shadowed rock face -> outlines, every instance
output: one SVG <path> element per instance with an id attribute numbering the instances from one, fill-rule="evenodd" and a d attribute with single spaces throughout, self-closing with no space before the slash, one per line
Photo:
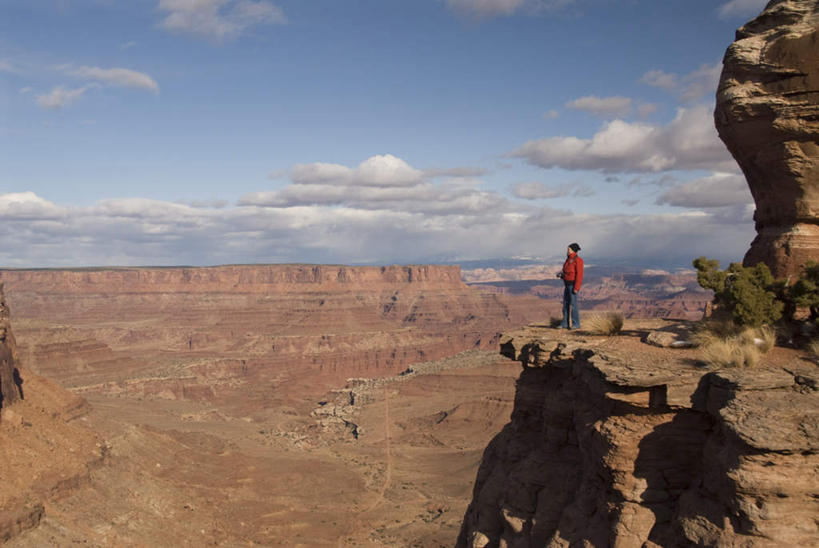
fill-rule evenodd
<path id="1" fill-rule="evenodd" d="M 819 259 L 819 69 L 819 4 L 814 0 L 775 0 L 756 18 L 738 30 L 736 40 L 727 50 L 717 96 L 715 123 L 720 136 L 743 170 L 756 204 L 755 216 L 757 235 L 745 257 L 745 265 L 766 263 L 777 277 L 797 275 L 807 259 Z"/>
<path id="2" fill-rule="evenodd" d="M 0 284 L 0 407 L 5 407 L 19 400 L 21 395 L 18 383 L 19 375 L 15 367 L 14 356 L 14 340 L 9 323 L 9 315 L 3 294 L 2 284 Z"/>
<path id="3" fill-rule="evenodd" d="M 502 338 L 501 354 L 518 360 L 524 366 L 518 381 L 511 420 L 485 449 L 458 542 L 458 547 L 679 546 L 754 547 L 819 545 L 819 498 L 819 395 L 815 365 L 785 359 L 786 368 L 769 362 L 755 369 L 711 370 L 696 365 L 686 352 L 632 347 L 571 337 L 552 329 L 529 327 Z"/>

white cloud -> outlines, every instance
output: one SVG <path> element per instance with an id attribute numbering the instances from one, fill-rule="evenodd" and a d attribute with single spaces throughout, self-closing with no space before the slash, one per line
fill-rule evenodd
<path id="1" fill-rule="evenodd" d="M 723 4 L 719 8 L 718 13 L 721 18 L 748 17 L 759 14 L 766 6 L 768 0 L 732 0 Z"/>
<path id="2" fill-rule="evenodd" d="M 519 183 L 514 185 L 511 190 L 513 195 L 517 197 L 529 200 L 542 199 L 548 199 L 562 197 L 568 195 L 571 189 L 565 186 L 551 187 L 541 182 L 533 181 L 534 182 Z"/>
<path id="3" fill-rule="evenodd" d="M 543 118 L 548 120 L 551 119 L 555 119 L 559 117 L 559 113 L 556 109 L 551 109 L 549 110 L 543 114 Z"/>
<path id="4" fill-rule="evenodd" d="M 678 75 L 673 73 L 667 73 L 661 70 L 660 69 L 647 71 L 641 78 L 642 82 L 648 85 L 671 91 L 676 89 L 679 86 Z"/>
<path id="5" fill-rule="evenodd" d="M 686 75 L 682 79 L 682 83 L 681 98 L 685 101 L 695 101 L 708 95 L 714 95 L 718 86 L 720 77 L 722 70 L 722 63 L 719 62 L 713 65 L 703 65 L 698 69 Z"/>
<path id="6" fill-rule="evenodd" d="M 575 0 L 443 0 L 449 9 L 460 16 L 472 19 L 483 19 L 502 16 L 508 16 L 520 13 L 533 14 L 555 11 L 575 3 Z"/>
<path id="7" fill-rule="evenodd" d="M 661 70 L 652 70 L 647 72 L 642 76 L 640 81 L 648 85 L 678 94 L 681 100 L 685 102 L 694 102 L 706 96 L 715 94 L 719 81 L 722 69 L 722 63 L 718 62 L 714 64 L 703 64 L 697 69 L 687 74 L 681 76 L 673 73 L 667 73 Z"/>
<path id="8" fill-rule="evenodd" d="M 98 67 L 84 66 L 75 67 L 68 65 L 58 67 L 64 72 L 71 75 L 83 78 L 99 81 L 118 86 L 145 89 L 157 93 L 159 92 L 159 86 L 155 80 L 147 74 L 129 69 L 121 68 L 114 68 L 106 69 Z"/>
<path id="9" fill-rule="evenodd" d="M 10 61 L 6 60 L 0 59 L 0 72 L 15 72 L 15 68 L 14 66 Z"/>
<path id="10" fill-rule="evenodd" d="M 371 186 L 382 187 L 415 185 L 422 181 L 423 173 L 411 167 L 406 162 L 390 154 L 372 156 L 353 169 L 343 165 L 324 163 L 300 164 L 293 167 L 290 171 L 291 180 L 300 184 L 330 184 L 356 186 Z"/>
<path id="11" fill-rule="evenodd" d="M 65 107 L 78 100 L 89 88 L 89 85 L 80 88 L 68 89 L 62 86 L 56 86 L 49 93 L 37 95 L 36 100 L 38 105 L 43 108 L 53 109 L 57 109 Z"/>
<path id="12" fill-rule="evenodd" d="M 62 213 L 59 208 L 52 203 L 39 197 L 34 192 L 26 191 L 28 192 L 16 193 L 0 194 L 0 218 L 7 220 L 42 219 L 53 219 L 61 217 Z"/>
<path id="13" fill-rule="evenodd" d="M 568 102 L 565 107 L 586 112 L 593 115 L 606 118 L 621 117 L 627 116 L 630 112 L 632 102 L 630 98 L 617 96 L 608 97 L 586 96 Z"/>
<path id="14" fill-rule="evenodd" d="M 646 118 L 655 113 L 659 108 L 657 104 L 653 103 L 643 103 L 638 106 L 637 109 L 638 116 L 641 118 Z"/>
<path id="15" fill-rule="evenodd" d="M 563 197 L 571 195 L 577 197 L 586 197 L 594 195 L 595 191 L 591 188 L 585 185 L 578 183 L 569 183 L 557 186 L 549 186 L 541 182 L 535 181 L 530 182 L 519 183 L 512 186 L 511 193 L 516 197 L 529 200 L 548 199 Z"/>
<path id="16" fill-rule="evenodd" d="M 503 15 L 511 15 L 524 6 L 524 0 L 446 0 L 446 4 L 449 9 L 461 15 L 465 16 L 481 18 L 486 17 L 493 17 Z"/>
<path id="17" fill-rule="evenodd" d="M 689 208 L 709 208 L 733 206 L 752 204 L 753 200 L 747 183 L 742 175 L 727 173 L 715 173 L 709 176 L 684 183 L 666 191 L 657 199 L 656 203 Z"/>
<path id="18" fill-rule="evenodd" d="M 459 178 L 463 179 L 483 176 L 489 173 L 488 169 L 476 167 L 457 167 L 455 168 L 437 168 L 427 169 L 423 171 L 423 176 L 430 178 L 437 178 L 441 177 L 448 178 Z"/>
<path id="19" fill-rule="evenodd" d="M 717 135 L 710 110 L 701 106 L 688 109 L 679 109 L 676 117 L 667 126 L 660 126 L 616 120 L 607 123 L 590 139 L 571 137 L 554 137 L 530 141 L 511 153 L 511 156 L 523 158 L 531 164 L 546 168 L 560 168 L 572 170 L 595 170 L 609 173 L 624 172 L 655 172 L 675 170 L 700 169 L 719 171 L 736 171 L 736 164 Z"/>
<path id="20" fill-rule="evenodd" d="M 219 42 L 236 38 L 253 26 L 264 25 L 283 24 L 287 22 L 286 16 L 281 8 L 267 1 L 237 0 L 159 0 L 158 9 L 168 13 L 159 25 L 167 30 L 197 35 Z"/>

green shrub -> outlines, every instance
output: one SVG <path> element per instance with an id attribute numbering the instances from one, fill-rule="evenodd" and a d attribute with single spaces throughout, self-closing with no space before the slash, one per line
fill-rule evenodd
<path id="1" fill-rule="evenodd" d="M 736 324 L 744 326 L 758 327 L 765 324 L 773 324 L 781 318 L 785 305 L 777 291 L 777 284 L 766 264 L 760 263 L 752 267 L 745 267 L 738 263 L 733 263 L 724 271 L 720 271 L 718 261 L 700 257 L 693 261 L 693 265 L 697 270 L 698 283 L 704 288 L 714 290 L 714 305 L 728 313 Z"/>
<path id="2" fill-rule="evenodd" d="M 794 312 L 797 307 L 802 308 L 806 308 L 810 310 L 810 318 L 813 322 L 819 318 L 819 263 L 812 261 L 808 261 L 804 270 L 797 281 L 791 286 L 786 288 L 786 294 L 785 298 L 791 302 Z"/>

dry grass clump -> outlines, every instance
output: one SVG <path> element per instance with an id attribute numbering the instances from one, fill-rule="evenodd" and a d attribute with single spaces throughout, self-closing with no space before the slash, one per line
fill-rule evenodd
<path id="1" fill-rule="evenodd" d="M 766 326 L 758 328 L 744 328 L 719 322 L 705 324 L 693 335 L 693 342 L 701 348 L 703 360 L 710 365 L 718 367 L 753 367 L 759 364 L 761 357 L 775 346 L 776 338 L 776 333 L 773 328 Z"/>
<path id="2" fill-rule="evenodd" d="M 717 339 L 707 345 L 702 347 L 702 356 L 705 362 L 712 366 L 721 367 L 752 367 L 757 366 L 761 358 L 761 354 L 755 344 L 750 344 L 737 338 L 729 339 Z"/>
<path id="3" fill-rule="evenodd" d="M 814 338 L 808 343 L 807 348 L 811 354 L 814 358 L 819 359 L 819 338 Z"/>
<path id="4" fill-rule="evenodd" d="M 624 317 L 622 313 L 616 312 L 610 312 L 603 314 L 595 314 L 585 320 L 585 327 L 592 333 L 600 335 L 614 335 L 618 333 L 622 330 L 624 323 Z"/>

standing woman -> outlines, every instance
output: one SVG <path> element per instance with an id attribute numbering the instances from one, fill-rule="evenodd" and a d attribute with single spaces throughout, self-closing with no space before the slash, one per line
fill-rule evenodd
<path id="1" fill-rule="evenodd" d="M 567 249 L 567 257 L 562 270 L 558 275 L 564 282 L 563 311 L 563 317 L 561 327 L 565 329 L 570 329 L 570 318 L 571 320 L 571 328 L 580 329 L 580 321 L 579 310 L 577 304 L 577 295 L 580 290 L 582 283 L 584 266 L 583 259 L 577 255 L 581 248 L 577 243 L 571 243 Z"/>

